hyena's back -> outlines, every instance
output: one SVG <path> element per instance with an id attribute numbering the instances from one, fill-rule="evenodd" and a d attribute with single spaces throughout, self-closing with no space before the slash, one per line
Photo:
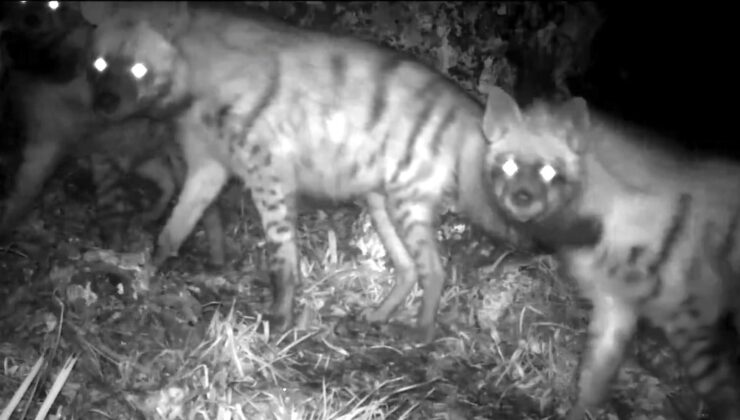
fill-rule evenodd
<path id="1" fill-rule="evenodd" d="M 212 71 L 227 74 L 234 70 L 253 73 L 258 82 L 237 90 L 237 82 L 220 84 L 220 89 L 240 92 L 242 96 L 229 111 L 239 117 L 223 124 L 233 132 L 232 145 L 244 145 L 243 135 L 249 132 L 249 149 L 261 143 L 278 153 L 288 154 L 295 165 L 296 175 L 301 191 L 345 197 L 398 184 L 414 182 L 417 193 L 438 195 L 440 186 L 450 184 L 461 148 L 468 143 L 478 142 L 482 148 L 481 122 L 483 111 L 482 105 L 444 77 L 402 54 L 388 51 L 354 39 L 328 36 L 320 33 L 281 33 L 273 42 L 257 28 L 251 28 L 242 36 L 259 40 L 254 48 L 246 47 L 249 61 L 234 57 L 234 62 L 242 64 L 238 70 L 221 67 Z M 199 54 L 197 46 L 189 49 L 195 55 Z M 194 40 L 199 46 L 203 40 Z"/>
<path id="2" fill-rule="evenodd" d="M 397 56 L 374 57 L 381 61 L 347 55 L 345 51 L 324 58 L 337 67 L 331 72 L 316 72 L 315 78 L 324 77 L 322 85 L 311 91 L 302 92 L 297 106 L 293 106 L 294 88 L 301 89 L 300 85 L 292 84 L 276 100 L 276 112 L 270 114 L 267 125 L 278 126 L 276 139 L 286 146 L 295 145 L 294 157 L 299 185 L 302 190 L 344 197 L 370 190 L 379 190 L 414 183 L 415 194 L 439 194 L 440 186 L 450 186 L 457 161 L 456 147 L 462 147 L 466 138 L 483 139 L 475 118 L 480 121 L 482 110 L 467 97 L 449 86 L 443 78 Z M 316 68 L 314 63 L 302 63 L 298 58 L 314 60 L 320 57 L 291 57 L 285 65 L 289 68 Z M 323 98 L 317 98 L 310 92 L 323 92 Z M 314 80 L 313 75 L 307 75 L 308 80 Z M 351 61 L 342 65 L 342 60 Z"/>

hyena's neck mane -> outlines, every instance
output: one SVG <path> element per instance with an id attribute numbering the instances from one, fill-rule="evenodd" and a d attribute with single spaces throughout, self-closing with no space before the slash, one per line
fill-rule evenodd
<path id="1" fill-rule="evenodd" d="M 647 130 L 609 119 L 597 113 L 592 113 L 592 126 L 588 134 L 591 145 L 588 154 L 592 166 L 591 171 L 598 170 L 603 171 L 628 190 L 649 193 L 657 191 L 665 192 L 687 182 L 699 166 L 700 160 L 677 147 L 671 145 L 658 135 Z"/>

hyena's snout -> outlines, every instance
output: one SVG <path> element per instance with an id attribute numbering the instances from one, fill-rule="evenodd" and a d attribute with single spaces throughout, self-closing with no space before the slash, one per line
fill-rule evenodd
<path id="1" fill-rule="evenodd" d="M 130 79 L 126 73 L 118 68 L 122 66 L 115 62 L 109 65 L 104 61 L 101 63 L 96 63 L 103 71 L 93 68 L 88 75 L 91 86 L 91 93 L 92 107 L 93 111 L 106 117 L 115 119 L 129 116 L 134 110 L 138 90 L 136 85 Z"/>
<path id="2" fill-rule="evenodd" d="M 504 199 L 504 207 L 513 217 L 522 222 L 530 221 L 539 217 L 545 212 L 546 208 L 545 202 L 546 198 L 540 188 L 525 182 L 512 182 L 507 189 Z"/>
<path id="3" fill-rule="evenodd" d="M 511 193 L 511 200 L 514 205 L 520 208 L 526 208 L 532 205 L 535 198 L 534 193 L 530 190 L 526 188 L 518 188 L 517 190 Z"/>
<path id="4" fill-rule="evenodd" d="M 115 113 L 118 109 L 121 102 L 121 96 L 115 92 L 108 90 L 101 90 L 103 91 L 96 92 L 93 98 L 93 109 L 98 112 L 109 114 Z"/>

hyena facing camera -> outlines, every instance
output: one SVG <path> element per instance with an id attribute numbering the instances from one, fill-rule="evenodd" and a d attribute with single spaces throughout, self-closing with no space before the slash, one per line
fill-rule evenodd
<path id="1" fill-rule="evenodd" d="M 363 41 L 296 28 L 262 15 L 234 14 L 211 5 L 191 4 L 171 14 L 171 20 L 160 28 L 143 19 L 122 18 L 100 23 L 94 37 L 94 106 L 98 113 L 117 120 L 132 114 L 164 115 L 185 109 L 178 118 L 180 139 L 188 161 L 188 178 L 172 216 L 158 240 L 160 261 L 175 254 L 205 206 L 217 195 L 229 176 L 236 175 L 251 189 L 271 251 L 270 268 L 274 287 L 272 313 L 279 330 L 292 324 L 294 294 L 299 277 L 295 227 L 295 198 L 298 193 L 341 200 L 362 197 L 398 274 L 395 286 L 378 308 L 363 313 L 370 322 L 386 322 L 419 280 L 425 293 L 417 322 L 424 341 L 433 339 L 436 314 L 445 278 L 435 238 L 436 211 L 445 194 L 456 195 L 458 208 L 479 225 L 500 238 L 513 237 L 492 207 L 483 158 L 489 137 L 497 138 L 497 107 L 507 94 L 493 87 L 486 108 L 445 77 L 414 60 Z"/>
<path id="2" fill-rule="evenodd" d="M 3 100 L 23 126 L 22 162 L 15 178 L 15 185 L 5 203 L 0 224 L 0 235 L 7 235 L 22 221 L 61 159 L 67 156 L 86 156 L 91 158 L 99 213 L 104 216 L 99 220 L 111 241 L 110 246 L 119 247 L 130 215 L 116 210 L 121 204 L 120 184 L 128 174 L 135 174 L 153 182 L 161 189 L 160 199 L 142 218 L 150 222 L 161 217 L 175 192 L 184 179 L 185 169 L 173 135 L 171 122 L 140 118 L 114 123 L 102 119 L 91 111 L 90 87 L 84 71 L 87 53 L 86 45 L 92 26 L 81 20 L 63 19 L 47 16 L 63 12 L 65 8 L 39 8 L 47 4 L 32 5 L 29 10 L 19 3 L 4 7 L 15 7 L 16 12 L 6 13 L 5 19 L 16 17 L 22 21 L 12 20 L 7 24 L 9 33 L 7 40 L 12 40 L 16 53 L 9 51 L 11 67 L 8 71 Z M 215 265 L 224 264 L 223 229 L 217 209 L 213 208 L 205 213 L 204 220 L 211 247 L 210 262 Z M 26 20 L 36 23 L 29 26 Z"/>
<path id="3" fill-rule="evenodd" d="M 655 135 L 592 115 L 583 99 L 576 98 L 560 105 L 537 103 L 522 113 L 513 101 L 498 117 L 508 125 L 507 134 L 491 144 L 485 161 L 497 169 L 492 172 L 495 195 L 502 211 L 511 221 L 557 249 L 566 274 L 577 280 L 581 291 L 593 304 L 589 341 L 579 369 L 578 398 L 567 419 L 582 420 L 588 410 L 596 410 L 604 398 L 624 356 L 625 350 L 641 319 L 661 329 L 676 352 L 695 391 L 707 402 L 713 419 L 740 419 L 740 374 L 737 363 L 740 250 L 738 243 L 740 212 L 740 165 L 735 162 L 692 156 L 659 143 Z M 735 320 L 730 329 L 727 320 Z"/>

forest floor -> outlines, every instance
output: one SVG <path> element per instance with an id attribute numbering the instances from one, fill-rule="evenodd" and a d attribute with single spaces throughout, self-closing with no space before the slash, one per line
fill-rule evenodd
<path id="1" fill-rule="evenodd" d="M 447 274 L 436 342 L 421 346 L 397 336 L 405 325 L 413 325 L 421 292 L 417 286 L 388 326 L 369 326 L 358 319 L 361 310 L 378 304 L 393 285 L 393 270 L 365 212 L 353 207 L 304 211 L 298 220 L 303 281 L 296 304 L 296 328 L 282 335 L 261 333 L 259 317 L 272 301 L 264 268 L 264 240 L 248 196 L 235 187 L 226 191 L 220 202 L 227 222 L 229 263 L 222 271 L 204 268 L 208 248 L 200 227 L 162 275 L 153 275 L 147 265 L 156 229 L 131 228 L 126 253 L 102 249 L 91 220 L 92 196 L 75 170 L 68 170 L 48 186 L 44 197 L 10 244 L 0 247 L 0 408 L 8 407 L 14 394 L 28 381 L 11 419 L 33 418 L 48 399 L 50 419 L 538 419 L 562 418 L 574 394 L 573 377 L 585 335 L 589 311 L 571 283 L 556 276 L 556 262 L 549 256 L 524 257 L 499 249 L 454 216 L 445 217 L 438 233 Z M 695 398 L 682 387 L 671 354 L 651 334 L 643 334 L 620 374 L 603 418 L 666 419 L 691 418 L 698 408 Z"/>

